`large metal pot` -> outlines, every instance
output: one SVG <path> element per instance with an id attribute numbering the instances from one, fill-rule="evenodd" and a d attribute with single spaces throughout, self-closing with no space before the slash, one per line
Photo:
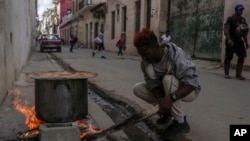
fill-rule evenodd
<path id="1" fill-rule="evenodd" d="M 35 110 L 37 118 L 43 121 L 48 122 L 54 123 L 69 122 L 75 121 L 84 118 L 88 113 L 88 97 L 87 93 L 88 89 L 87 87 L 87 83 L 88 78 L 97 76 L 97 73 L 83 72 L 69 72 L 63 71 L 65 72 L 45 72 L 33 73 L 27 74 L 35 79 Z"/>

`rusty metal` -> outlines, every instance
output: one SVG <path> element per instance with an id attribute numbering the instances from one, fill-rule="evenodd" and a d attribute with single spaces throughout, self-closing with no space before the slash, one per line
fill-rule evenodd
<path id="1" fill-rule="evenodd" d="M 35 79 L 35 107 L 36 117 L 41 120 L 46 122 L 53 123 L 72 122 L 81 119 L 85 118 L 88 113 L 88 96 L 87 92 L 88 90 L 88 86 L 87 79 L 98 75 L 95 73 L 83 71 L 51 71 L 49 72 L 41 72 L 29 73 L 28 76 Z"/>
<path id="2" fill-rule="evenodd" d="M 84 71 L 47 71 L 45 72 L 37 72 L 27 73 L 27 77 L 28 76 L 34 79 L 45 80 L 59 80 L 76 79 L 85 79 L 92 78 L 98 76 L 98 74 L 96 73 Z"/>
<path id="3" fill-rule="evenodd" d="M 17 134 L 17 138 L 22 141 L 25 141 L 38 140 L 39 133 L 39 129 L 37 128 L 33 128 L 35 129 L 28 130 L 24 132 L 20 132 Z"/>

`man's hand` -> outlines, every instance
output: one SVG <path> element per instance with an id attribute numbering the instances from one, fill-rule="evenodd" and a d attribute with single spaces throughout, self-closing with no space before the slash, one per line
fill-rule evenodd
<path id="1" fill-rule="evenodd" d="M 170 109 L 172 105 L 172 101 L 170 97 L 170 95 L 165 96 L 167 95 L 163 96 L 165 97 L 157 98 L 157 100 L 159 104 L 159 109 L 158 113 L 159 115 L 163 115 L 166 111 L 170 110 Z"/>
<path id="2" fill-rule="evenodd" d="M 249 44 L 246 44 L 246 49 L 250 48 L 249 47 Z"/>
<path id="3" fill-rule="evenodd" d="M 233 47 L 234 46 L 234 42 L 232 40 L 228 40 L 227 42 L 230 47 Z"/>

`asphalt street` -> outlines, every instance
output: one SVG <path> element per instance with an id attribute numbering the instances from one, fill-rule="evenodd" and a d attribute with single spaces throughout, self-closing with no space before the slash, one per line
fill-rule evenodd
<path id="1" fill-rule="evenodd" d="M 197 67 L 200 82 L 202 90 L 198 98 L 194 101 L 190 103 L 184 103 L 185 111 L 187 115 L 187 120 L 191 127 L 191 131 L 187 136 L 187 140 L 198 141 L 225 141 L 229 140 L 229 125 L 234 124 L 250 124 L 250 105 L 249 101 L 250 83 L 250 71 L 244 71 L 243 73 L 248 79 L 244 81 L 238 80 L 234 78 L 235 71 L 231 70 L 232 79 L 224 79 L 223 74 L 223 69 L 218 61 L 216 62 L 200 60 L 193 60 Z M 126 103 L 137 111 L 142 111 L 152 107 L 152 106 L 134 96 L 133 92 L 132 92 L 134 84 L 143 80 L 143 76 L 140 69 L 140 57 L 136 56 L 131 56 L 125 55 L 125 58 L 118 57 L 116 53 L 106 52 L 106 59 L 102 59 L 100 54 L 97 53 L 95 57 L 92 56 L 92 50 L 88 49 L 80 48 L 73 50 L 73 54 L 69 52 L 69 47 L 64 46 L 61 53 L 53 52 L 52 53 L 75 70 L 82 71 L 88 71 L 98 73 L 98 77 L 88 79 L 90 84 L 97 86 L 100 89 L 108 96 Z M 26 97 L 31 104 L 34 104 L 34 96 L 30 94 L 34 88 L 33 80 L 25 76 L 25 72 L 44 71 L 54 70 L 58 71 L 63 70 L 57 63 L 47 58 L 50 56 L 45 53 L 40 53 L 38 48 L 35 48 L 29 61 L 12 88 L 18 86 L 22 88 L 22 96 Z M 11 102 L 14 98 L 10 96 L 6 96 L 4 103 L 0 106 L 0 119 L 1 123 L 0 134 L 0 140 L 6 138 L 12 134 L 25 129 L 24 124 L 24 117 L 15 111 Z M 102 126 L 108 126 L 113 124 L 112 121 L 105 125 L 106 120 L 111 120 L 107 118 L 99 118 L 96 122 Z M 157 119 L 156 115 L 152 120 Z M 124 137 L 124 133 L 120 133 Z"/>
<path id="2" fill-rule="evenodd" d="M 243 81 L 235 79 L 235 70 L 231 70 L 232 79 L 224 79 L 223 70 L 219 62 L 206 61 L 200 60 L 193 60 L 197 67 L 200 82 L 202 89 L 199 97 L 191 103 L 184 103 L 185 110 L 187 115 L 187 119 L 191 127 L 191 131 L 187 136 L 188 139 L 195 141 L 225 141 L 229 140 L 229 126 L 232 124 L 250 124 L 250 105 L 249 101 L 250 95 L 249 96 L 250 88 L 250 71 L 244 71 L 243 73 L 247 80 Z M 144 110 L 149 108 L 152 106 L 134 96 L 133 92 L 132 92 L 134 84 L 143 80 L 143 76 L 140 69 L 140 57 L 130 56 L 125 55 L 125 59 L 118 57 L 116 53 L 106 53 L 106 59 L 100 59 L 101 54 L 98 54 L 94 57 L 92 57 L 92 50 L 84 49 L 78 49 L 74 50 L 74 53 L 69 53 L 67 48 L 61 53 L 56 53 L 54 54 L 61 58 L 74 69 L 79 70 L 84 70 L 99 73 L 98 77 L 89 80 L 90 82 L 95 84 L 106 91 L 108 95 L 124 101 L 133 107 L 138 111 Z"/>

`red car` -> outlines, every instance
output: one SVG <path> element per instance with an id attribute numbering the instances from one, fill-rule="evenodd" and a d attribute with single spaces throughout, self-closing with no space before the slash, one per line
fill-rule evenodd
<path id="1" fill-rule="evenodd" d="M 45 50 L 51 50 L 56 49 L 57 52 L 61 52 L 61 41 L 58 35 L 54 34 L 49 34 L 47 35 L 42 35 L 40 41 L 40 51 L 43 52 Z"/>

